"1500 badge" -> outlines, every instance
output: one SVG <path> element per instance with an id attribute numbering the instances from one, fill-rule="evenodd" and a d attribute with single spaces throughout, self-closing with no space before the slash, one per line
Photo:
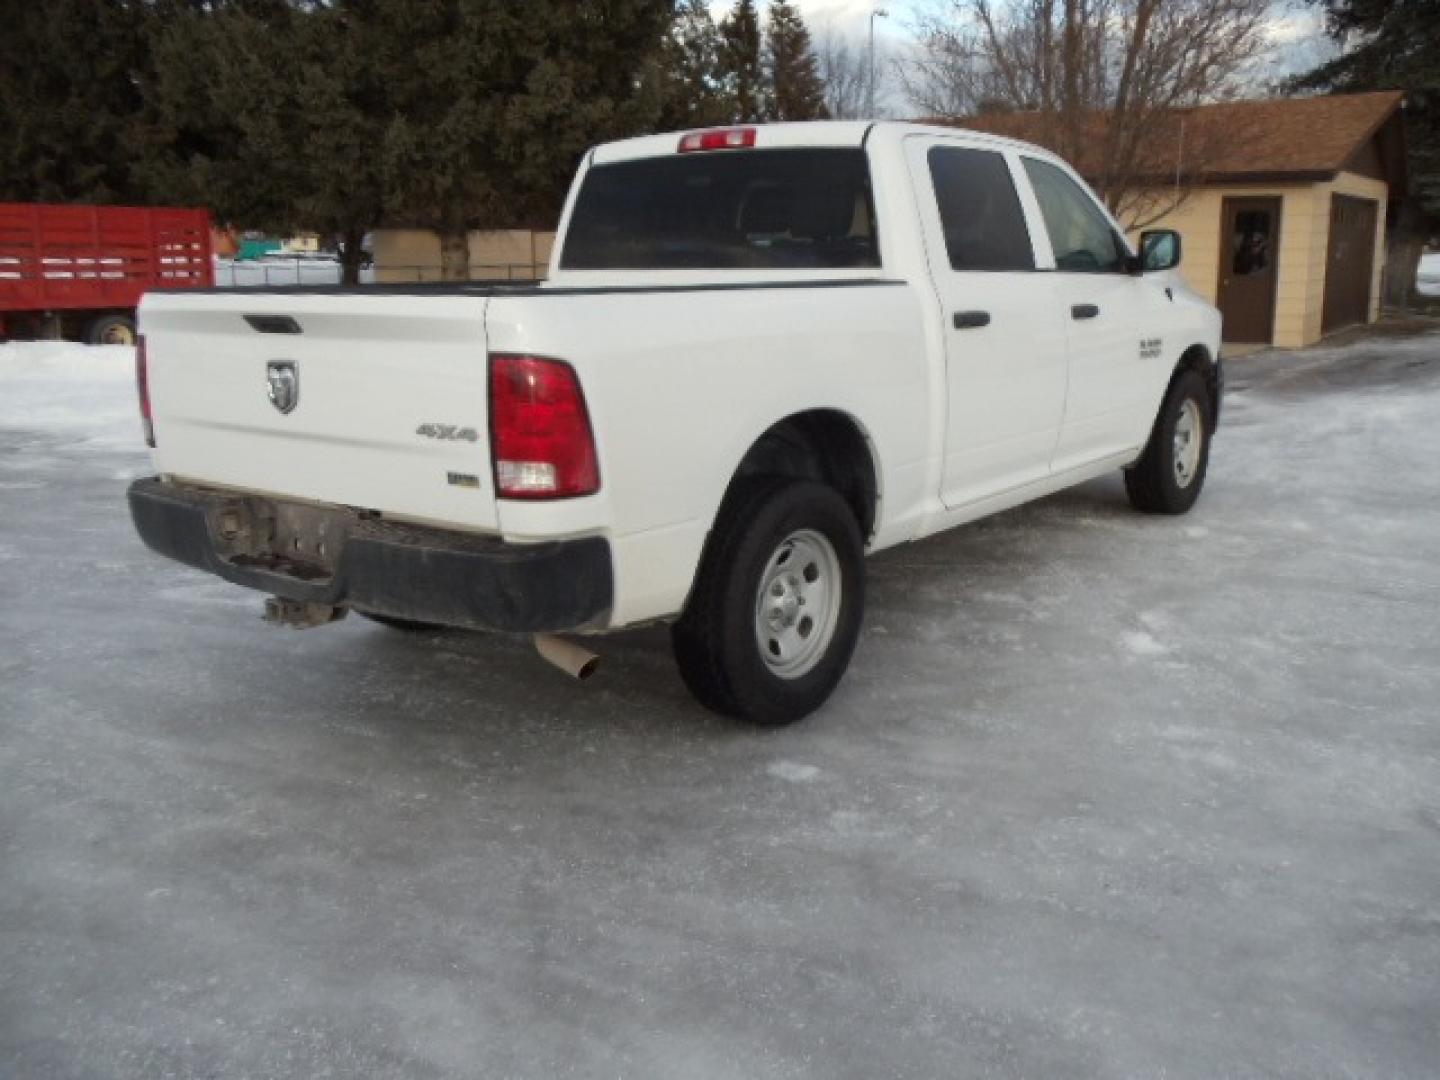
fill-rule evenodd
<path id="1" fill-rule="evenodd" d="M 475 428 L 433 423 L 423 423 L 416 428 L 416 434 L 420 436 L 445 441 L 464 441 L 472 443 L 478 442 L 478 434 Z"/>

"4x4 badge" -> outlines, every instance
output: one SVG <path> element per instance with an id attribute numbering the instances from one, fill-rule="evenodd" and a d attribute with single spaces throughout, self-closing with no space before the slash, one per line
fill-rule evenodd
<path id="1" fill-rule="evenodd" d="M 298 373 L 298 364 L 294 361 L 284 360 L 268 361 L 267 368 L 268 399 L 281 414 L 288 414 L 297 406 L 299 394 Z"/>

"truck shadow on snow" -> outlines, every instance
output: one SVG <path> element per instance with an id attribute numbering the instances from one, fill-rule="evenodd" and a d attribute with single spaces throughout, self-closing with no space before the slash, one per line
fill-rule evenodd
<path id="1" fill-rule="evenodd" d="M 882 552 L 867 560 L 867 622 L 849 672 L 836 695 L 814 718 L 827 725 L 839 717 L 869 715 L 881 699 L 910 697 L 918 710 L 937 695 L 954 704 L 963 697 L 967 679 L 1014 663 L 1007 657 L 1015 641 L 1046 621 L 1046 612 L 1067 605 L 1078 586 L 1089 592 L 1131 572 L 1127 552 L 1134 546 L 1174 543 L 1178 521 L 1140 514 L 1129 508 L 1118 473 L 949 532 Z M 656 625 L 583 639 L 603 659 L 598 672 L 585 683 L 573 681 L 541 659 L 525 637 L 451 630 L 405 632 L 351 617 L 345 646 L 378 672 L 425 666 L 424 697 L 427 716 L 447 713 L 446 702 L 468 711 L 480 728 L 546 720 L 628 728 L 687 726 L 755 733 L 756 729 L 709 714 L 689 697 L 673 664 L 667 626 Z M 938 658 L 942 669 L 917 682 L 918 672 Z M 1107 554 L 1096 566 L 1096 548 Z"/>

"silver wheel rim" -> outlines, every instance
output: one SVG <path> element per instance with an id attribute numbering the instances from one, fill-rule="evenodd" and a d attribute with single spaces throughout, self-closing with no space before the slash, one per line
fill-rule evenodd
<path id="1" fill-rule="evenodd" d="M 118 324 L 108 327 L 102 337 L 102 344 L 127 346 L 135 344 L 135 333 L 128 325 Z"/>
<path id="2" fill-rule="evenodd" d="M 815 667 L 828 650 L 837 628 L 843 588 L 838 556 L 828 539 L 814 530 L 802 529 L 787 536 L 772 552 L 761 575 L 755 608 L 755 631 L 758 648 L 768 669 L 782 679 L 800 678 Z"/>
<path id="3" fill-rule="evenodd" d="M 1173 465 L 1176 484 L 1182 488 L 1188 487 L 1195 477 L 1198 470 L 1203 446 L 1204 432 L 1203 422 L 1198 404 L 1191 398 L 1187 398 L 1182 404 L 1173 432 Z"/>

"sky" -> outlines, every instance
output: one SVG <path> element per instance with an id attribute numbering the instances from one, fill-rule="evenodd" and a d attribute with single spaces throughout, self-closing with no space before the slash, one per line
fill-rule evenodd
<path id="1" fill-rule="evenodd" d="M 911 41 L 910 30 L 920 14 L 944 6 L 944 0 L 792 0 L 813 32 L 821 32 L 828 27 L 859 39 L 866 35 L 868 14 L 873 10 L 884 9 L 889 16 L 876 20 L 877 49 L 882 57 L 902 55 Z M 1272 56 L 1263 73 L 1266 78 L 1277 79 L 1311 68 L 1334 54 L 1334 47 L 1324 35 L 1322 14 L 1313 7 L 1298 0 L 1276 0 L 1271 25 Z M 905 114 L 906 104 L 891 87 L 885 97 L 887 110 L 893 115 Z M 732 5 L 733 0 L 710 0 L 710 5 L 718 20 Z M 761 10 L 767 5 L 760 0 Z"/>
<path id="2" fill-rule="evenodd" d="M 827 0 L 792 0 L 812 29 L 830 25 L 860 33 L 864 32 L 870 10 L 883 9 L 889 13 L 888 19 L 877 19 L 877 36 L 886 31 L 897 38 L 904 37 L 902 24 L 912 20 L 916 13 L 930 6 L 928 0 Z M 711 0 L 710 6 L 717 18 L 733 5 L 728 0 Z M 762 1 L 758 4 L 763 9 L 766 4 Z"/>
<path id="3" fill-rule="evenodd" d="M 810 25 L 823 25 L 828 22 L 840 27 L 844 26 L 863 28 L 868 15 L 874 9 L 884 9 L 890 14 L 887 20 L 877 20 L 877 35 L 888 25 L 893 33 L 903 33 L 904 24 L 912 22 L 918 13 L 944 5 L 932 0 L 792 0 Z M 1274 21 L 1277 38 L 1292 40 L 1312 37 L 1321 33 L 1321 14 L 1310 6 L 1288 0 L 1277 0 Z M 725 0 L 711 0 L 711 7 L 719 16 L 731 5 Z"/>

